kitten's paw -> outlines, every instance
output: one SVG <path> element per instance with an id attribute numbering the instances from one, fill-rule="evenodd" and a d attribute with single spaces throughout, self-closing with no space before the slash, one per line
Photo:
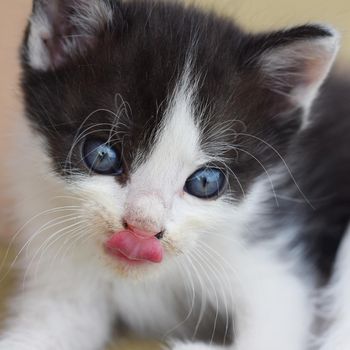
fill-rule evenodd
<path id="1" fill-rule="evenodd" d="M 0 350 L 28 350 L 28 347 L 25 347 L 25 346 L 18 343 L 6 340 L 0 340 Z"/>
<path id="2" fill-rule="evenodd" d="M 224 348 L 211 345 L 209 345 L 202 343 L 175 343 L 169 348 L 172 350 L 223 350 Z"/>
<path id="3" fill-rule="evenodd" d="M 350 348 L 350 340 L 348 335 L 347 337 L 346 337 L 342 339 L 327 339 L 322 345 L 319 349 L 320 350 L 349 350 Z"/>

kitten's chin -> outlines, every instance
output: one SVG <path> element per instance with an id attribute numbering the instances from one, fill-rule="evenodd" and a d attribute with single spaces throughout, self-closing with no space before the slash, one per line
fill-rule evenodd
<path id="1" fill-rule="evenodd" d="M 151 263 L 153 262 L 143 261 L 131 260 L 121 254 L 117 256 L 105 253 L 104 254 L 105 258 L 104 261 L 108 264 L 104 264 L 104 267 L 107 267 L 110 272 L 117 277 L 121 277 L 129 280 L 140 281 L 156 279 L 166 270 L 164 267 L 167 263 L 163 262 L 159 264 Z"/>

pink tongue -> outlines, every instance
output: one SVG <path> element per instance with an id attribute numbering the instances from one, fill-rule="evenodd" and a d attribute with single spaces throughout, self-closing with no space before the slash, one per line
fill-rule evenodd
<path id="1" fill-rule="evenodd" d="M 135 235 L 132 231 L 128 230 L 124 230 L 114 234 L 106 243 L 106 248 L 113 253 L 120 253 L 126 257 L 131 260 L 144 261 L 148 261 L 158 263 L 162 261 L 163 257 L 163 249 L 158 239 L 154 236 L 150 237 L 143 237 Z"/>

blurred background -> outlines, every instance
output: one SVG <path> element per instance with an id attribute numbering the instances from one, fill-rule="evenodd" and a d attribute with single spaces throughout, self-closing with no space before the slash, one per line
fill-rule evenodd
<path id="1" fill-rule="evenodd" d="M 193 0 L 187 1 L 233 18 L 247 30 L 252 31 L 274 29 L 287 26 L 301 24 L 308 22 L 322 22 L 330 24 L 337 28 L 342 36 L 342 47 L 338 60 L 337 69 L 350 68 L 350 0 L 295 0 L 291 1 L 281 0 Z M 11 234 L 11 226 L 8 221 L 9 213 L 8 197 L 6 191 L 4 168 L 8 143 L 12 133 L 11 129 L 17 117 L 21 111 L 21 99 L 18 87 L 18 76 L 19 72 L 18 61 L 18 49 L 27 18 L 31 8 L 31 0 L 0 0 L 0 114 L 0 240 L 6 240 Z M 3 299 L 1 293 L 6 293 L 7 288 L 0 284 L 0 299 Z M 0 247 L 0 260 L 5 251 Z M 146 345 L 142 345 L 140 349 L 146 350 Z M 22 175 L 25 176 L 25 168 Z"/>

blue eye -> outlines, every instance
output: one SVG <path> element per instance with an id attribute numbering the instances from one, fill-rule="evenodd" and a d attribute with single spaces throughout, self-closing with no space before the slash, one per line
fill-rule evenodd
<path id="1" fill-rule="evenodd" d="M 201 168 L 191 175 L 187 180 L 185 184 L 184 190 L 190 194 L 196 197 L 203 199 L 208 199 L 216 197 L 220 195 L 225 186 L 226 180 L 225 174 L 221 170 L 214 168 Z"/>
<path id="2" fill-rule="evenodd" d="M 121 160 L 119 156 L 117 151 L 113 147 L 102 141 L 97 139 L 87 139 L 83 146 L 83 158 L 87 166 L 93 171 L 97 173 L 108 175 L 113 175 L 117 176 L 122 174 L 123 170 L 121 164 Z"/>

